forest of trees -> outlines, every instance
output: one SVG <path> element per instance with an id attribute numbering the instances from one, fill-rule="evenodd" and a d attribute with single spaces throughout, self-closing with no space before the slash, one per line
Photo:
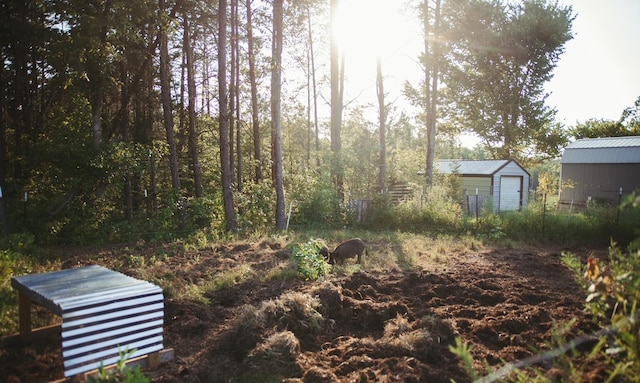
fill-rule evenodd
<path id="1" fill-rule="evenodd" d="M 217 1 L 32 0 L 1 2 L 3 67 L 0 73 L 0 203 L 3 233 L 28 231 L 63 242 L 80 240 L 106 230 L 122 233 L 135 229 L 179 232 L 207 225 L 230 232 L 266 227 L 285 228 L 288 210 L 292 208 L 292 224 L 339 223 L 349 201 L 379 198 L 395 183 L 431 184 L 434 158 L 512 158 L 530 166 L 556 156 L 568 140 L 568 131 L 554 120 L 555 111 L 546 105 L 543 85 L 550 79 L 567 41 L 571 39 L 572 10 L 552 1 L 424 0 L 405 1 L 406 11 L 423 26 L 424 50 L 414 53 L 424 72 L 421 83 L 405 83 L 403 95 L 385 94 L 384 63 L 377 62 L 376 88 L 379 113 L 369 117 L 357 100 L 345 100 L 345 58 L 330 31 L 342 0 L 221 0 Z M 460 146 L 455 137 L 465 131 L 478 135 L 481 145 L 474 151 Z M 401 108 L 398 98 L 411 105 L 413 112 Z"/>

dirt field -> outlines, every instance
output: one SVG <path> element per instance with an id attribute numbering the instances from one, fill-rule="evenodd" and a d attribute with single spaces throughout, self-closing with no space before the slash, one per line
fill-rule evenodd
<path id="1" fill-rule="evenodd" d="M 531 355 L 531 348 L 547 349 L 553 325 L 577 318 L 571 334 L 595 331 L 589 315 L 583 311 L 584 292 L 574 281 L 571 272 L 561 264 L 561 248 L 485 248 L 461 251 L 432 259 L 409 271 L 395 267 L 385 270 L 364 268 L 354 273 L 332 273 L 324 281 L 308 282 L 264 277 L 270 272 L 287 267 L 291 251 L 278 241 L 245 242 L 195 251 L 142 247 L 79 252 L 61 266 L 68 267 L 98 263 L 130 275 L 166 285 L 165 348 L 174 348 L 176 360 L 146 374 L 155 382 L 425 382 L 471 382 L 449 349 L 456 336 L 471 344 L 477 369 L 483 370 L 483 360 L 495 366 Z M 54 336 L 36 341 L 28 347 L 0 345 L 0 381 L 31 383 L 46 382 L 64 377 L 59 339 Z M 204 294 L 200 299 L 174 298 L 186 294 L 178 289 L 206 284 L 215 275 L 229 274 L 234 270 L 244 270 L 235 283 Z M 374 254 L 383 244 L 369 244 L 369 252 Z M 586 250 L 573 250 L 574 254 L 587 258 Z M 263 314 L 262 322 L 248 320 L 257 316 Z M 599 381 L 595 367 L 592 381 Z M 33 316 L 46 315 L 38 311 Z"/>

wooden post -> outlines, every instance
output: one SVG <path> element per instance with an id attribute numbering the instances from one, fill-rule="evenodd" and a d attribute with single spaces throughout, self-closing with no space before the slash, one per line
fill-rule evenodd
<path id="1" fill-rule="evenodd" d="M 31 336 L 31 299 L 21 292 L 19 292 L 19 316 L 20 338 L 21 342 L 26 342 L 30 340 Z"/>
<path id="2" fill-rule="evenodd" d="M 149 369 L 157 369 L 161 362 L 160 353 L 161 352 L 155 352 L 148 354 L 148 365 Z"/>

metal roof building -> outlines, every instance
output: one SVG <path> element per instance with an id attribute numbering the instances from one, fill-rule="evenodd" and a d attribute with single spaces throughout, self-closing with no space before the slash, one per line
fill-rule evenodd
<path id="1" fill-rule="evenodd" d="M 616 202 L 623 196 L 640 187 L 640 136 L 630 136 L 626 137 L 618 137 L 585 139 L 577 140 L 566 147 L 561 160 L 561 177 L 560 204 L 571 204 L 586 205 L 589 201 Z"/>
<path id="2" fill-rule="evenodd" d="M 462 180 L 462 188 L 461 193 L 463 197 L 464 205 L 471 212 L 477 208 L 482 209 L 483 205 L 490 204 L 495 212 L 518 210 L 528 205 L 528 192 L 530 180 L 530 174 L 515 161 L 509 160 L 441 160 L 434 163 L 436 170 L 444 174 L 459 174 Z"/>

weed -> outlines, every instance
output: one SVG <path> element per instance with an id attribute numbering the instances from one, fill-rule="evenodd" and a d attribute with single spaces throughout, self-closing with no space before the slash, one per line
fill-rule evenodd
<path id="1" fill-rule="evenodd" d="M 295 245 L 292 252 L 292 259 L 297 268 L 297 271 L 307 280 L 315 280 L 327 274 L 330 269 L 330 267 L 322 255 L 320 255 L 320 251 L 325 244 L 319 240 L 311 240 L 306 243 Z"/>
<path id="2" fill-rule="evenodd" d="M 149 379 L 143 375 L 138 365 L 135 369 L 131 369 L 126 366 L 126 361 L 137 351 L 135 350 L 129 352 L 125 350 L 120 352 L 120 356 L 117 362 L 115 370 L 106 369 L 102 363 L 99 369 L 97 377 L 89 377 L 89 383 L 148 383 Z"/>

